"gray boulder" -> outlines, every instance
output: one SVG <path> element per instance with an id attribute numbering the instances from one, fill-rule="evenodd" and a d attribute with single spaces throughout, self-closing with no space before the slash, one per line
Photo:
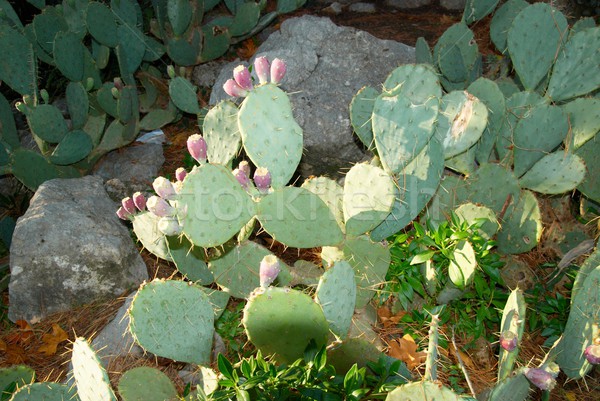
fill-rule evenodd
<path id="1" fill-rule="evenodd" d="M 116 216 L 117 205 L 110 200 L 103 187 L 101 177 L 87 176 L 82 178 L 50 180 L 41 185 L 32 199 L 25 215 L 19 218 L 14 232 L 10 251 L 9 318 L 13 321 L 23 319 L 29 322 L 35 322 L 50 314 L 99 300 L 119 296 L 127 290 L 136 287 L 144 280 L 148 278 L 147 269 L 136 248 L 127 229 Z"/>
<path id="2" fill-rule="evenodd" d="M 282 82 L 282 86 L 289 94 L 296 120 L 303 129 L 305 149 L 299 172 L 305 177 L 324 174 L 337 177 L 354 163 L 367 158 L 352 131 L 349 116 L 349 105 L 354 95 L 365 85 L 380 87 L 389 73 L 399 65 L 414 62 L 414 48 L 394 41 L 378 39 L 368 33 L 353 28 L 336 26 L 330 19 L 306 15 L 302 17 L 289 19 L 259 47 L 255 56 L 266 56 L 271 60 L 277 57 L 287 62 L 287 73 Z M 211 95 L 211 104 L 227 98 L 222 88 L 223 83 L 232 76 L 232 69 L 241 62 L 235 62 L 224 66 Z"/>
<path id="3" fill-rule="evenodd" d="M 402 9 L 413 9 L 422 7 L 430 5 L 432 2 L 432 0 L 385 0 L 385 4 L 391 7 Z"/>

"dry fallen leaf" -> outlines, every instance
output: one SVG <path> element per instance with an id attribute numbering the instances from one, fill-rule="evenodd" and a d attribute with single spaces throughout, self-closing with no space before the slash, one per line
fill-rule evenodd
<path id="1" fill-rule="evenodd" d="M 453 354 L 456 356 L 459 356 L 465 366 L 471 370 L 475 370 L 476 368 L 475 364 L 474 363 L 468 354 L 454 347 L 455 346 L 451 343 L 449 344 Z"/>
<path id="2" fill-rule="evenodd" d="M 1 339 L 0 340 L 0 351 L 6 351 L 8 347 L 6 343 L 6 342 Z"/>
<path id="3" fill-rule="evenodd" d="M 54 323 L 52 326 L 52 333 L 42 335 L 42 339 L 43 345 L 38 348 L 38 352 L 43 353 L 47 356 L 55 355 L 58 345 L 68 339 L 68 335 L 58 324 Z"/>
<path id="4" fill-rule="evenodd" d="M 409 369 L 413 369 L 424 363 L 428 354 L 423 351 L 417 351 L 417 345 L 409 334 L 407 334 L 400 338 L 395 339 L 387 345 L 389 345 L 388 355 L 405 362 Z"/>
<path id="5" fill-rule="evenodd" d="M 9 344 L 6 350 L 5 349 L 5 354 L 6 362 L 11 365 L 18 364 L 28 364 L 28 357 L 26 352 L 24 348 L 19 345 L 15 344 Z"/>
<path id="6" fill-rule="evenodd" d="M 18 320 L 14 323 L 20 328 L 12 333 L 8 334 L 5 338 L 6 342 L 10 344 L 14 344 L 18 343 L 23 344 L 27 344 L 31 339 L 33 335 L 33 331 L 30 325 L 24 320 Z"/>
<path id="7" fill-rule="evenodd" d="M 385 329 L 392 327 L 394 327 L 399 323 L 403 316 L 408 313 L 404 311 L 399 311 L 397 314 L 393 315 L 391 310 L 386 307 L 379 307 L 377 311 L 378 316 Z"/>

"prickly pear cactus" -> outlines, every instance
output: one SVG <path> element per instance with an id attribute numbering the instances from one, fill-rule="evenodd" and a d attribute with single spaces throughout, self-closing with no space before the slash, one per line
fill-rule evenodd
<path id="1" fill-rule="evenodd" d="M 260 288 L 251 296 L 246 305 L 242 322 L 249 340 L 265 355 L 273 355 L 278 363 L 291 363 L 297 359 L 303 357 L 304 351 L 310 342 L 314 341 L 319 349 L 326 344 L 329 331 L 329 326 L 320 306 L 307 295 L 299 291 L 287 288 L 267 287 L 269 288 Z"/>
<path id="2" fill-rule="evenodd" d="M 157 401 L 174 400 L 178 398 L 178 393 L 174 385 L 167 375 L 157 369 L 145 366 L 130 369 L 121 376 L 118 385 L 118 391 L 123 401 Z"/>
<path id="3" fill-rule="evenodd" d="M 388 393 L 385 401 L 426 401 L 430 400 L 443 401 L 458 401 L 462 399 L 451 390 L 445 387 L 429 381 L 423 381 L 421 382 L 414 382 L 400 386 Z"/>
<path id="4" fill-rule="evenodd" d="M 198 286 L 181 281 L 169 280 L 155 280 L 142 286 L 133 300 L 129 310 L 130 322 L 129 328 L 136 341 L 146 350 L 160 356 L 179 361 L 200 364 L 205 364 L 209 362 L 213 339 L 214 327 L 214 312 L 206 294 Z"/>
<path id="5" fill-rule="evenodd" d="M 12 384 L 13 384 L 18 388 L 25 386 L 25 385 L 33 383 L 35 378 L 35 371 L 29 367 L 25 365 L 16 365 L 6 368 L 0 369 L 0 388 L 4 390 L 5 389 Z M 4 392 L 0 392 L 0 394 L 4 395 Z"/>
<path id="6" fill-rule="evenodd" d="M 204 119 L 202 130 L 207 144 L 207 156 L 211 163 L 226 165 L 230 164 L 234 157 L 238 155 L 241 145 L 241 136 L 238 126 L 237 117 L 238 109 L 232 101 L 223 101 L 210 109 Z"/>
<path id="7" fill-rule="evenodd" d="M 361 141 L 367 148 L 371 150 L 375 149 L 371 119 L 373 112 L 375 101 L 380 93 L 374 88 L 367 86 L 362 88 L 361 88 L 353 98 L 350 104 L 350 118 L 353 129 Z"/>
<path id="8" fill-rule="evenodd" d="M 530 394 L 530 383 L 525 376 L 522 369 L 519 369 L 512 375 L 503 380 L 499 381 L 491 390 L 487 398 L 487 401 L 523 401 L 527 400 Z"/>
<path id="9" fill-rule="evenodd" d="M 510 333 L 516 340 L 516 345 L 511 351 L 500 346 L 498 373 L 498 382 L 501 382 L 509 377 L 512 372 L 516 359 L 524 331 L 525 323 L 526 305 L 522 290 L 517 288 L 511 292 L 503 311 L 501 326 L 501 333 Z"/>
<path id="10" fill-rule="evenodd" d="M 74 387 L 64 384 L 47 382 L 42 382 L 38 383 L 32 383 L 19 388 L 9 400 L 16 401 L 28 401 L 32 400 L 49 401 L 80 400 Z"/>
<path id="11" fill-rule="evenodd" d="M 322 275 L 318 285 L 315 297 L 316 301 L 320 305 L 333 333 L 338 337 L 343 339 L 346 338 L 351 324 L 356 302 L 356 283 L 354 277 L 354 271 L 350 265 L 344 261 L 338 261 Z"/>
<path id="12" fill-rule="evenodd" d="M 110 386 L 109 378 L 98 357 L 85 339 L 81 338 L 77 338 L 73 344 L 73 352 L 72 356 L 73 374 L 77 390 L 77 395 L 81 401 L 116 401 L 115 395 Z"/>

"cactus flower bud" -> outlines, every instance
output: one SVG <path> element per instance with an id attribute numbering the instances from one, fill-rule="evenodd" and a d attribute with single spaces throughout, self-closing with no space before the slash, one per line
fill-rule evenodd
<path id="1" fill-rule="evenodd" d="M 238 85 L 235 80 L 231 79 L 228 79 L 223 86 L 224 91 L 230 96 L 235 97 L 243 97 L 247 96 L 248 92 Z"/>
<path id="2" fill-rule="evenodd" d="M 132 198 L 131 197 L 127 197 L 122 199 L 121 203 L 123 208 L 128 214 L 132 214 L 136 213 L 136 207 Z"/>
<path id="3" fill-rule="evenodd" d="M 153 187 L 158 196 L 167 200 L 175 199 L 177 194 L 173 185 L 169 180 L 164 177 L 158 176 L 153 182 Z"/>
<path id="4" fill-rule="evenodd" d="M 207 145 L 205 139 L 201 135 L 197 134 L 192 134 L 194 135 L 189 136 L 187 140 L 187 147 L 190 154 L 195 160 L 202 164 L 206 162 L 207 158 Z"/>
<path id="5" fill-rule="evenodd" d="M 556 375 L 548 371 L 543 368 L 524 368 L 524 374 L 529 381 L 541 390 L 548 391 L 552 390 L 556 384 Z"/>
<path id="6" fill-rule="evenodd" d="M 133 195 L 133 201 L 136 207 L 139 211 L 144 211 L 146 207 L 146 200 L 144 195 L 140 192 L 135 192 Z"/>
<path id="7" fill-rule="evenodd" d="M 179 167 L 175 172 L 176 180 L 180 182 L 182 182 L 185 178 L 187 176 L 187 172 L 183 167 Z"/>
<path id="8" fill-rule="evenodd" d="M 249 178 L 244 171 L 238 168 L 232 171 L 233 174 L 236 178 L 239 183 L 242 187 L 242 188 L 247 189 L 250 183 Z"/>
<path id="9" fill-rule="evenodd" d="M 280 271 L 280 267 L 278 259 L 273 255 L 266 255 L 260 263 L 259 274 L 260 282 L 260 286 L 264 288 L 268 287 L 276 278 Z"/>
<path id="10" fill-rule="evenodd" d="M 507 351 L 512 351 L 516 348 L 518 344 L 518 340 L 516 335 L 514 332 L 506 330 L 508 331 L 502 331 L 500 338 L 500 343 L 501 347 Z"/>
<path id="11" fill-rule="evenodd" d="M 238 169 L 242 171 L 246 174 L 247 177 L 250 177 L 251 172 L 249 163 L 246 161 L 244 160 L 240 162 L 238 166 Z"/>
<path id="12" fill-rule="evenodd" d="M 236 83 L 243 89 L 248 91 L 253 89 L 253 85 L 251 75 L 247 67 L 240 65 L 233 69 L 233 76 Z"/>
<path id="13" fill-rule="evenodd" d="M 168 236 L 180 235 L 182 231 L 182 227 L 179 223 L 176 218 L 172 217 L 161 217 L 158 221 L 157 226 L 158 230 L 164 234 Z"/>
<path id="14" fill-rule="evenodd" d="M 256 58 L 254 62 L 254 71 L 259 79 L 259 83 L 262 84 L 268 83 L 270 72 L 270 64 L 267 58 L 263 56 Z"/>
<path id="15" fill-rule="evenodd" d="M 280 59 L 277 58 L 272 61 L 271 65 L 270 72 L 271 83 L 277 84 L 278 83 L 282 80 L 286 72 L 287 68 L 285 62 Z"/>
<path id="16" fill-rule="evenodd" d="M 584 355 L 586 359 L 589 363 L 593 365 L 597 365 L 600 364 L 600 344 L 592 344 L 585 348 Z"/>
<path id="17" fill-rule="evenodd" d="M 149 211 L 159 217 L 176 216 L 176 209 L 171 206 L 167 201 L 160 197 L 156 196 L 151 196 L 147 202 L 147 207 Z"/>
<path id="18" fill-rule="evenodd" d="M 124 84 L 121 78 L 119 77 L 115 77 L 113 80 L 114 89 L 115 87 L 117 90 L 121 90 L 124 88 Z"/>
<path id="19" fill-rule="evenodd" d="M 121 206 L 117 211 L 116 213 L 119 218 L 123 220 L 129 220 L 129 217 L 132 215 L 129 213 Z"/>
<path id="20" fill-rule="evenodd" d="M 174 79 L 176 76 L 176 74 L 175 69 L 173 65 L 168 65 L 167 68 L 167 73 L 170 79 Z"/>
<path id="21" fill-rule="evenodd" d="M 260 192 L 264 194 L 268 193 L 268 191 L 271 185 L 271 174 L 266 168 L 260 167 L 255 170 L 253 179 L 256 186 Z"/>

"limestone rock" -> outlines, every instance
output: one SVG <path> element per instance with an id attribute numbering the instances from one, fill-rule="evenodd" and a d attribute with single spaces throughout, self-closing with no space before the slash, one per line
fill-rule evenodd
<path id="1" fill-rule="evenodd" d="M 10 251 L 9 318 L 13 321 L 23 319 L 29 322 L 35 322 L 50 314 L 99 300 L 119 296 L 127 290 L 136 287 L 148 277 L 146 267 L 133 242 L 127 229 L 116 216 L 117 205 L 109 199 L 102 185 L 102 178 L 93 176 L 87 176 L 82 178 L 50 180 L 41 185 L 32 199 L 25 215 L 19 218 L 14 233 Z"/>
<path id="2" fill-rule="evenodd" d="M 367 84 L 379 88 L 389 73 L 399 65 L 414 62 L 414 48 L 394 41 L 378 39 L 368 33 L 353 28 L 336 26 L 330 19 L 306 15 L 302 17 L 289 19 L 283 22 L 280 30 L 272 34 L 258 49 L 255 57 L 266 56 L 271 60 L 277 57 L 287 62 L 287 73 L 280 86 L 289 93 L 295 118 L 304 131 L 304 153 L 299 172 L 304 176 L 326 174 L 336 178 L 354 163 L 368 158 L 360 146 L 352 131 L 349 116 L 349 104 L 359 89 Z M 210 96 L 212 105 L 228 97 L 222 89 L 223 83 L 232 76 L 232 71 L 240 62 L 225 65 Z"/>

